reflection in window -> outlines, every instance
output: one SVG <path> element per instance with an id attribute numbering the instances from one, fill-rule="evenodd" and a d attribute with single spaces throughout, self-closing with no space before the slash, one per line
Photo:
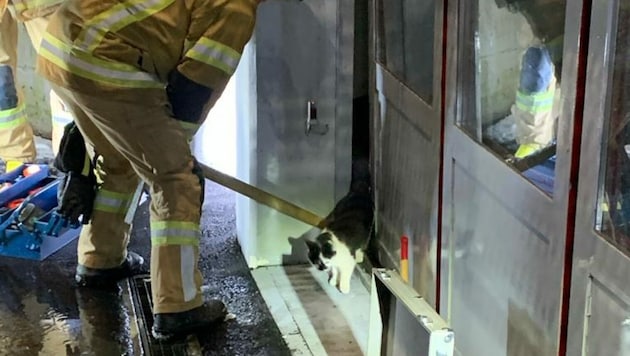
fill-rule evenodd
<path id="1" fill-rule="evenodd" d="M 607 131 L 605 131 L 602 149 L 602 161 L 605 165 L 605 174 L 599 183 L 604 185 L 600 191 L 600 200 L 598 214 L 597 229 L 605 234 L 610 241 L 625 252 L 630 254 L 630 92 L 630 63 L 628 59 L 630 55 L 630 10 L 623 10 L 629 6 L 620 6 L 616 44 L 615 48 L 612 85 L 610 93 L 611 99 L 606 118 L 607 122 Z M 625 0 L 620 2 L 630 6 L 630 1 Z"/>
<path id="2" fill-rule="evenodd" d="M 435 0 L 379 0 L 377 55 L 378 60 L 394 75 L 428 103 L 432 103 L 433 93 L 433 72 Z"/>
<path id="3" fill-rule="evenodd" d="M 463 2 L 462 8 L 460 53 L 459 57 L 462 100 L 462 109 L 457 124 L 476 140 L 482 143 L 548 194 L 552 194 L 554 178 L 556 129 L 560 106 L 560 90 L 564 21 L 566 0 L 477 0 Z"/>

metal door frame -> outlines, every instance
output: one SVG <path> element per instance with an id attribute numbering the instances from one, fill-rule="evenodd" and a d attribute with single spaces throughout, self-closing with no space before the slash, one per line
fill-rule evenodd
<path id="1" fill-rule="evenodd" d="M 558 124 L 557 160 L 556 164 L 553 197 L 547 195 L 492 152 L 456 125 L 456 119 L 463 117 L 464 88 L 461 69 L 460 54 L 465 34 L 460 26 L 460 17 L 465 20 L 463 13 L 465 4 L 471 0 L 447 0 L 447 28 L 445 109 L 443 188 L 442 244 L 441 253 L 450 258 L 442 266 L 440 313 L 450 324 L 452 319 L 451 313 L 453 280 L 453 260 L 454 208 L 457 203 L 453 201 L 454 174 L 454 161 L 475 174 L 474 178 L 481 182 L 492 182 L 492 194 L 500 199 L 505 208 L 518 213 L 520 220 L 537 228 L 542 236 L 548 237 L 549 249 L 555 249 L 559 268 L 564 265 L 566 244 L 567 220 L 571 190 L 570 177 L 573 148 L 574 115 L 576 106 L 576 92 L 579 42 L 582 8 L 582 1 L 567 1 L 566 7 L 561 90 L 563 94 L 563 107 Z M 560 288 L 557 296 L 559 305 L 558 318 L 562 313 L 562 294 Z M 562 343 L 558 335 L 557 339 L 558 345 Z M 563 326 L 559 325 L 557 330 L 562 330 Z M 478 168 L 481 162 L 484 168 Z"/>
<path id="2" fill-rule="evenodd" d="M 602 161 L 603 139 L 607 132 L 606 120 L 610 109 L 614 65 L 613 61 L 616 47 L 616 28 L 619 0 L 604 0 L 592 7 L 589 38 L 588 69 L 586 76 L 583 131 L 579 173 L 575 230 L 575 238 L 571 284 L 571 302 L 569 306 L 567 349 L 567 355 L 581 355 L 585 346 L 584 342 L 588 333 L 588 323 L 590 304 L 590 289 L 594 282 L 604 285 L 614 293 L 616 297 L 630 305 L 630 286 L 627 282 L 627 277 L 630 272 L 630 256 L 626 256 L 617 248 L 601 236 L 595 229 L 601 170 L 607 161 Z"/>

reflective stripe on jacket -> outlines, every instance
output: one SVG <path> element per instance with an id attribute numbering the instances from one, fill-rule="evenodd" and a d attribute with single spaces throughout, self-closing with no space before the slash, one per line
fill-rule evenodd
<path id="1" fill-rule="evenodd" d="M 101 94 L 105 91 L 114 95 L 135 97 L 147 89 L 163 89 L 170 72 L 176 68 L 190 79 L 212 89 L 222 90 L 237 66 L 244 47 L 251 37 L 254 27 L 257 4 L 255 0 L 67 0 L 52 17 L 39 54 L 38 71 L 55 84 L 85 93 Z M 123 93 L 115 94 L 122 89 Z"/>
<path id="2" fill-rule="evenodd" d="M 517 90 L 515 104 L 510 108 L 516 124 L 515 128 L 516 140 L 519 144 L 533 144 L 545 146 L 552 142 L 555 137 L 555 119 L 559 113 L 560 105 L 560 90 L 556 83 L 555 77 L 552 77 L 549 87 L 544 91 L 538 93 L 526 94 L 519 90 Z"/>
<path id="3" fill-rule="evenodd" d="M 64 0 L 8 0 L 9 3 L 13 4 L 17 18 L 21 20 L 28 20 L 49 15 L 53 13 Z"/>
<path id="4" fill-rule="evenodd" d="M 550 86 L 548 90 L 538 93 L 533 93 L 529 94 L 523 93 L 521 90 L 517 90 L 516 97 L 516 104 L 518 108 L 529 113 L 536 114 L 552 110 L 553 106 L 555 90 L 555 86 Z"/>

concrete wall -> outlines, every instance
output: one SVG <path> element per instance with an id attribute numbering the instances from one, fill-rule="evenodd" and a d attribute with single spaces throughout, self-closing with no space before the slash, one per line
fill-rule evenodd
<path id="1" fill-rule="evenodd" d="M 49 87 L 46 81 L 35 73 L 35 65 L 36 55 L 34 50 L 23 25 L 19 25 L 18 64 L 17 74 L 19 86 L 20 86 L 26 99 L 27 113 L 36 135 L 50 138 L 52 128 L 50 116 L 50 107 L 48 97 Z"/>

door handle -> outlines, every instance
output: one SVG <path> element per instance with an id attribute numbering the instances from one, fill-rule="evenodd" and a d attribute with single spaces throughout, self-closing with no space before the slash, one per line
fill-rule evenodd
<path id="1" fill-rule="evenodd" d="M 316 105 L 314 101 L 307 101 L 307 110 L 305 130 L 305 134 L 308 136 L 311 132 L 315 134 L 321 135 L 325 135 L 328 131 L 328 124 L 320 123 L 317 118 L 317 109 Z"/>

